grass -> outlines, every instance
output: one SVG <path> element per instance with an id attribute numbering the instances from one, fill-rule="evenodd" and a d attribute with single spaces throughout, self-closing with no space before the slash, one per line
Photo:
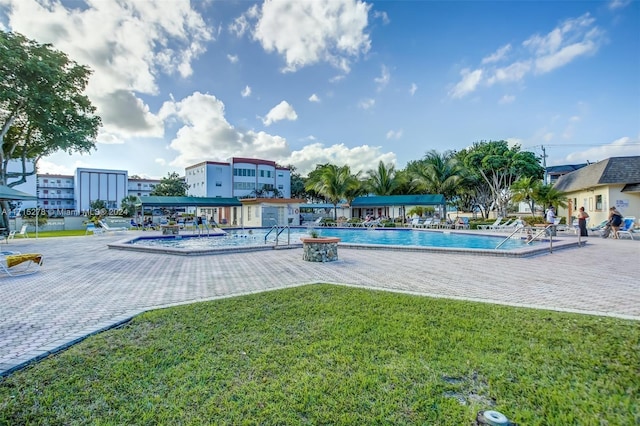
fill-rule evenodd
<path id="1" fill-rule="evenodd" d="M 329 285 L 312 285 L 148 312 L 124 326 L 87 339 L 69 349 L 0 380 L 0 424 L 191 425 L 248 425 L 383 424 L 470 425 L 479 410 L 494 409 L 521 425 L 628 425 L 640 423 L 640 324 L 634 321 L 431 298 Z"/>
<path id="2" fill-rule="evenodd" d="M 66 230 L 44 231 L 38 231 L 38 238 L 57 237 L 80 236 L 86 236 L 86 229 L 80 230 Z M 29 238 L 33 238 L 36 235 L 34 230 L 28 231 Z M 20 239 L 20 236 L 16 236 L 15 239 Z"/>

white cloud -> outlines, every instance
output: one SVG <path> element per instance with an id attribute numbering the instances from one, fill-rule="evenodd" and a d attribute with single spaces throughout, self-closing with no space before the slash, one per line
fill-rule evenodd
<path id="1" fill-rule="evenodd" d="M 381 152 L 381 147 L 374 147 L 366 145 L 350 148 L 342 144 L 335 144 L 327 147 L 320 143 L 315 143 L 306 146 L 300 150 L 292 152 L 285 164 L 295 164 L 301 175 L 305 176 L 311 171 L 315 169 L 317 164 L 322 164 L 329 163 L 339 165 L 349 165 L 353 173 L 360 171 L 366 171 L 375 167 L 381 160 L 386 164 L 396 164 L 396 157 L 394 153 L 385 153 Z"/>
<path id="2" fill-rule="evenodd" d="M 44 2 L 35 0 L 3 0 L 10 26 L 14 30 L 42 43 L 51 43 L 58 49 L 65 52 L 74 60 L 93 69 L 86 92 L 103 120 L 99 142 L 117 142 L 130 137 L 161 137 L 164 131 L 163 124 L 150 110 L 139 94 L 156 95 L 158 91 L 157 79 L 162 73 L 187 77 L 192 74 L 191 62 L 204 52 L 205 46 L 213 37 L 201 16 L 192 9 L 189 0 L 176 0 L 171 3 L 171 13 L 166 13 L 166 3 L 160 0 L 139 1 L 123 0 L 116 2 L 89 0 L 82 7 L 66 8 L 56 0 Z"/>
<path id="3" fill-rule="evenodd" d="M 462 76 L 462 80 L 454 86 L 454 87 L 449 93 L 452 98 L 461 98 L 470 93 L 474 91 L 480 82 L 482 77 L 483 71 L 479 69 L 472 71 L 468 69 L 463 69 L 460 73 Z"/>
<path id="4" fill-rule="evenodd" d="M 233 64 L 238 63 L 239 59 L 238 55 L 235 55 L 227 54 L 227 57 L 230 62 L 231 63 Z"/>
<path id="5" fill-rule="evenodd" d="M 381 73 L 381 77 L 374 78 L 374 80 L 377 86 L 377 90 L 380 91 L 382 90 L 386 87 L 390 80 L 390 74 L 388 68 L 384 65 L 382 65 Z"/>
<path id="6" fill-rule="evenodd" d="M 241 96 L 244 98 L 248 97 L 251 95 L 252 91 L 250 87 L 250 86 L 247 85 L 241 92 Z"/>
<path id="7" fill-rule="evenodd" d="M 258 41 L 267 52 L 276 52 L 284 57 L 286 65 L 282 71 L 289 72 L 295 71 L 303 67 L 321 62 L 327 62 L 344 72 L 349 72 L 351 60 L 369 51 L 371 44 L 369 36 L 365 31 L 368 24 L 368 11 L 372 6 L 360 0 L 318 0 L 310 1 L 284 0 L 264 2 L 259 10 L 253 7 L 236 20 L 230 30 L 238 35 L 243 35 L 252 23 L 257 20 L 252 30 L 253 38 Z"/>
<path id="8" fill-rule="evenodd" d="M 614 10 L 616 10 L 621 9 L 626 7 L 633 2 L 631 1 L 633 0 L 611 0 L 609 3 L 609 9 Z"/>
<path id="9" fill-rule="evenodd" d="M 320 98 L 314 93 L 307 99 L 311 102 L 317 103 L 320 102 Z"/>
<path id="10" fill-rule="evenodd" d="M 505 95 L 499 100 L 499 104 L 509 104 L 514 102 L 515 100 L 515 96 L 511 95 Z"/>
<path id="11" fill-rule="evenodd" d="M 413 96 L 416 92 L 418 88 L 418 86 L 414 83 L 412 83 L 410 88 L 409 91 L 411 96 Z"/>
<path id="12" fill-rule="evenodd" d="M 268 126 L 278 121 L 284 120 L 288 120 L 293 121 L 297 120 L 297 114 L 294 109 L 289 103 L 285 101 L 281 101 L 279 104 L 272 108 L 262 120 L 265 125 Z"/>
<path id="13" fill-rule="evenodd" d="M 490 55 L 482 59 L 481 63 L 484 64 L 493 63 L 498 62 L 503 60 L 511 49 L 511 46 L 512 45 L 508 44 L 498 49 L 497 51 Z"/>
<path id="14" fill-rule="evenodd" d="M 388 25 L 390 22 L 390 20 L 387 13 L 383 11 L 374 11 L 373 16 L 377 19 L 381 19 L 383 23 L 383 25 Z"/>
<path id="15" fill-rule="evenodd" d="M 624 156 L 635 156 L 640 155 L 640 136 L 635 139 L 629 137 L 621 137 L 608 144 L 569 154 L 562 163 L 569 163 L 571 164 L 589 162 L 597 162 L 611 157 Z"/>
<path id="16" fill-rule="evenodd" d="M 370 98 L 366 99 L 365 99 L 359 102 L 358 106 L 362 109 L 366 109 L 365 110 L 372 108 L 375 104 L 375 100 Z"/>
<path id="17" fill-rule="evenodd" d="M 569 64 L 578 58 L 595 54 L 605 41 L 604 32 L 595 25 L 595 19 L 588 13 L 573 19 L 568 19 L 561 23 L 544 36 L 536 34 L 522 42 L 520 51 L 513 51 L 511 44 L 507 44 L 481 60 L 481 66 L 471 73 L 467 67 L 460 72 L 462 78 L 448 94 L 453 98 L 461 98 L 473 92 L 483 86 L 491 86 L 497 83 L 511 83 L 523 81 L 531 73 L 544 74 Z M 503 62 L 508 54 L 515 57 L 512 63 L 502 67 L 496 67 L 494 63 Z"/>
<path id="18" fill-rule="evenodd" d="M 219 161 L 226 161 L 229 157 L 236 156 L 255 158 L 271 158 L 275 159 L 286 158 L 290 152 L 286 140 L 279 136 L 268 134 L 264 132 L 242 131 L 236 129 L 226 120 L 224 104 L 213 95 L 197 92 L 179 101 L 173 101 L 165 102 L 160 111 L 160 115 L 164 118 L 173 120 L 180 126 L 175 137 L 170 144 L 170 148 L 178 153 L 177 157 L 169 164 L 178 167 L 185 167 L 200 162 L 204 158 Z"/>
<path id="19" fill-rule="evenodd" d="M 396 131 L 392 130 L 389 130 L 386 134 L 386 139 L 391 140 L 391 139 L 395 139 L 396 140 L 401 138 L 403 134 L 403 130 L 401 129 Z"/>

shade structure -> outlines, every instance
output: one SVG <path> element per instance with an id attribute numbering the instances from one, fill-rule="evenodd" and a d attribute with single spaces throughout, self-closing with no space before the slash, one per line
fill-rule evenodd
<path id="1" fill-rule="evenodd" d="M 26 193 L 9 187 L 4 185 L 0 185 L 0 200 L 37 200 L 37 196 Z"/>

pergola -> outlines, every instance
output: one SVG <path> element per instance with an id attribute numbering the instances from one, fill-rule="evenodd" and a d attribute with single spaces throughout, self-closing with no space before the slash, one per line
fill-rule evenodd
<path id="1" fill-rule="evenodd" d="M 140 197 L 140 202 L 135 204 L 136 208 L 140 208 L 143 212 L 145 207 L 158 208 L 194 207 L 192 208 L 205 207 L 219 208 L 228 207 L 242 207 L 242 203 L 235 197 L 226 198 L 218 197 L 204 197 L 182 196 L 146 196 L 144 197 Z"/>

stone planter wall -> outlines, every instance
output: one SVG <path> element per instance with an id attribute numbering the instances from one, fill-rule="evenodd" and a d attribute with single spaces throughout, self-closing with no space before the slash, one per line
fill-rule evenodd
<path id="1" fill-rule="evenodd" d="M 340 242 L 340 238 L 301 238 L 303 245 L 303 260 L 314 262 L 329 262 L 338 260 L 338 242 Z"/>

